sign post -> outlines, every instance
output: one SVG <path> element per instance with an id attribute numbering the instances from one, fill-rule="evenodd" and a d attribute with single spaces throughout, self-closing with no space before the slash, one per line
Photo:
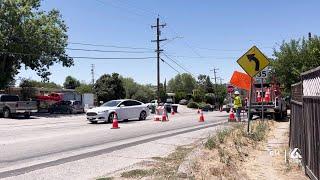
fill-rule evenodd
<path id="1" fill-rule="evenodd" d="M 253 88 L 253 78 L 251 78 L 251 83 L 250 87 L 251 85 L 250 90 L 249 100 L 248 111 L 248 122 L 247 131 L 249 134 L 250 130 L 250 127 L 251 113 L 252 100 Z"/>
<path id="2" fill-rule="evenodd" d="M 264 94 L 263 79 L 262 77 L 261 80 L 261 95 L 262 93 L 261 98 L 261 117 L 262 119 L 260 120 L 264 121 L 264 97 L 263 99 Z"/>
<path id="3" fill-rule="evenodd" d="M 251 84 L 249 101 L 248 114 L 248 127 L 247 131 L 250 132 L 251 109 L 252 105 L 253 87 L 253 77 L 254 77 L 259 73 L 266 67 L 270 64 L 270 62 L 266 56 L 255 46 L 251 47 L 246 53 L 237 60 L 237 62 L 243 69 L 251 78 Z M 263 102 L 262 103 L 262 108 L 263 106 Z M 263 85 L 262 88 L 263 90 Z M 262 100 L 263 101 L 263 97 Z"/>
<path id="4" fill-rule="evenodd" d="M 261 120 L 264 121 L 264 99 L 263 101 L 264 93 L 264 79 L 267 78 L 268 72 L 267 70 L 262 70 L 262 71 L 258 73 L 256 77 L 259 79 L 260 79 L 261 83 Z"/>

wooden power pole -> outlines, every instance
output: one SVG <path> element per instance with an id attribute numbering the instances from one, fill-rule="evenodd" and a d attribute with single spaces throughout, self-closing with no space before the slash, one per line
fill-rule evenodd
<path id="1" fill-rule="evenodd" d="M 160 49 L 160 43 L 161 41 L 165 41 L 167 39 L 160 39 L 161 33 L 160 27 L 161 28 L 163 28 L 167 25 L 165 24 L 160 24 L 160 21 L 158 16 L 157 20 L 156 25 L 150 27 L 152 28 L 156 28 L 156 34 L 157 38 L 156 40 L 152 40 L 151 42 L 155 42 L 157 43 L 157 47 L 156 51 L 157 55 L 157 96 L 159 103 L 160 101 L 160 53 L 164 50 Z"/>

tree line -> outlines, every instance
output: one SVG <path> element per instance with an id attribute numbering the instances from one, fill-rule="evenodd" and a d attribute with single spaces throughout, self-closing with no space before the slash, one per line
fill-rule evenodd
<path id="1" fill-rule="evenodd" d="M 320 66 L 320 38 L 317 36 L 307 38 L 293 39 L 287 42 L 282 42 L 278 50 L 275 49 L 273 54 L 275 58 L 271 62 L 272 72 L 280 83 L 284 89 L 286 94 L 291 94 L 291 85 L 300 81 L 300 75 L 301 73 Z"/>

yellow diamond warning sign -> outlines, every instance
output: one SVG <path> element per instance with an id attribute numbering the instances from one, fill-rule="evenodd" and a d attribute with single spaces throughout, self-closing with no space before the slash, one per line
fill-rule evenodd
<path id="1" fill-rule="evenodd" d="M 249 76 L 253 77 L 256 75 L 266 67 L 270 64 L 270 62 L 266 56 L 255 46 L 252 47 L 252 48 L 248 50 L 245 54 L 238 59 L 237 62 Z"/>

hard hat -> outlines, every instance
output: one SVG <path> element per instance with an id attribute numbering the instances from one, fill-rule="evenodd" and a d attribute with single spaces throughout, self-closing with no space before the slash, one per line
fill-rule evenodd
<path id="1" fill-rule="evenodd" d="M 239 91 L 235 91 L 234 95 L 235 94 L 236 95 L 240 95 Z"/>

